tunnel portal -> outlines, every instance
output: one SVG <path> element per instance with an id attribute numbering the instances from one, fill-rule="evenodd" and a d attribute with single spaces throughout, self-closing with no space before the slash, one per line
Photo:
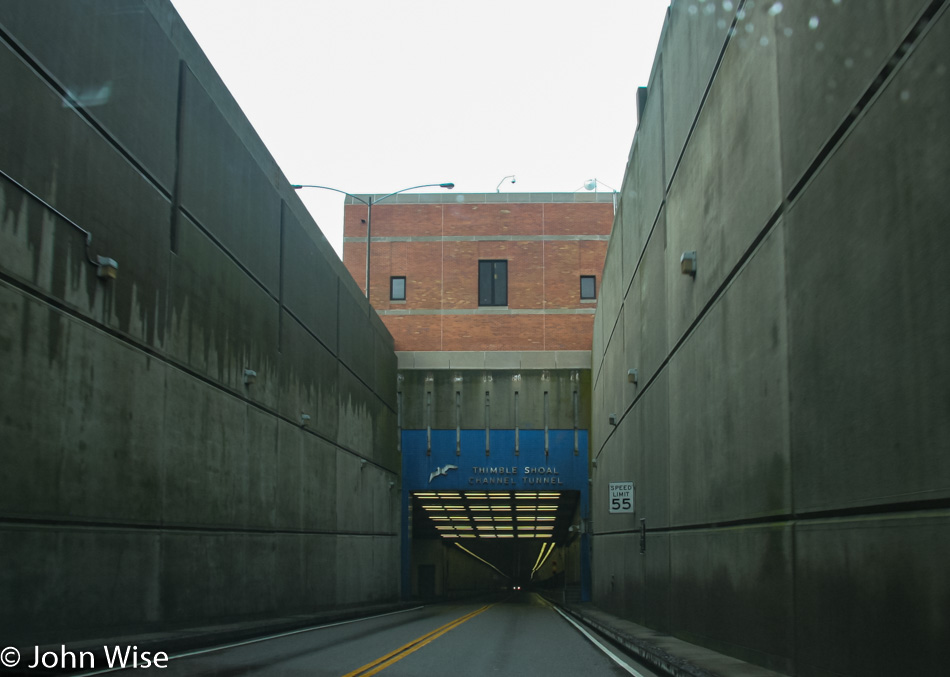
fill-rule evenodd
<path id="1" fill-rule="evenodd" d="M 403 430 L 403 588 L 405 596 L 434 597 L 458 595 L 490 589 L 528 587 L 572 587 L 583 600 L 589 596 L 588 479 L 587 430 L 519 430 L 516 440 L 511 430 L 489 430 L 487 442 L 485 430 Z"/>

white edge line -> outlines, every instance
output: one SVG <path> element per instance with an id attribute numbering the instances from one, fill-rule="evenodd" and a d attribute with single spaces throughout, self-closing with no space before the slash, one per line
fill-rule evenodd
<path id="1" fill-rule="evenodd" d="M 227 645 L 223 645 L 168 656 L 169 660 L 174 660 L 203 654 L 216 652 L 294 635 L 378 618 L 423 609 L 425 605 L 416 607 L 389 612 L 372 616 L 352 619 L 321 625 L 304 628 L 273 635 L 266 636 Z M 115 672 L 130 668 L 126 667 L 109 668 L 97 671 L 77 674 L 76 677 L 88 677 Z"/>
<path id="2" fill-rule="evenodd" d="M 621 659 L 609 649 L 600 642 L 584 628 L 563 612 L 558 608 L 552 605 L 552 608 L 556 611 L 566 620 L 570 623 L 590 641 L 622 668 L 636 677 L 645 677 L 643 674 L 637 671 Z"/>

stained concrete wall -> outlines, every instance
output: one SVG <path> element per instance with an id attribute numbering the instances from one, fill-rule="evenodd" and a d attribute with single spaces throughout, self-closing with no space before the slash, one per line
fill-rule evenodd
<path id="1" fill-rule="evenodd" d="M 401 415 L 400 424 L 403 429 L 456 429 L 484 429 L 486 425 L 486 395 L 489 406 L 488 412 L 490 429 L 545 429 L 588 429 L 590 424 L 590 371 L 578 369 L 525 370 L 487 369 L 448 370 L 444 369 L 400 369 L 397 384 Z"/>
<path id="2" fill-rule="evenodd" d="M 440 540 L 417 540 L 413 542 L 411 594 L 413 598 L 427 598 L 426 591 L 420 589 L 420 568 L 429 566 L 434 572 L 434 587 L 430 594 L 440 598 L 462 597 L 510 590 L 512 583 L 509 577 L 485 562 L 460 548 L 471 544 L 446 543 Z"/>
<path id="3" fill-rule="evenodd" d="M 938 674 L 950 659 L 950 581 L 944 573 L 950 545 L 950 263 L 950 208 L 944 194 L 950 170 L 950 140 L 945 122 L 950 109 L 950 14 L 945 0 L 726 3 L 674 0 L 666 21 L 629 160 L 605 268 L 594 332 L 592 454 L 597 459 L 592 489 L 594 601 L 637 622 L 786 673 L 797 675 Z M 623 479 L 637 483 L 635 514 L 609 514 L 606 485 Z M 680 255 L 697 251 L 696 278 L 681 273 Z M 640 519 L 647 527 L 646 552 L 640 553 Z M 639 383 L 626 380 L 628 368 L 639 369 Z M 622 415 L 616 428 L 607 424 L 610 413 Z"/>
<path id="4" fill-rule="evenodd" d="M 7 643 L 58 642 L 236 619 L 292 614 L 395 598 L 398 594 L 399 457 L 396 448 L 396 360 L 391 339 L 167 0 L 104 0 L 64 3 L 53 0 L 6 0 L 0 7 L 0 224 L 0 486 L 0 628 Z M 100 280 L 87 256 L 117 259 L 118 279 Z M 245 385 L 245 369 L 256 371 L 254 383 Z"/>

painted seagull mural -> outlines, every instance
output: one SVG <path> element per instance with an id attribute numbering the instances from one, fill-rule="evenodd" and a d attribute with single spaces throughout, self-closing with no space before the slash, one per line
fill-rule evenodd
<path id="1" fill-rule="evenodd" d="M 457 469 L 456 465 L 447 464 L 447 465 L 441 467 L 437 467 L 436 470 L 430 473 L 429 482 L 431 482 L 435 478 L 441 475 L 446 475 L 449 470 Z"/>

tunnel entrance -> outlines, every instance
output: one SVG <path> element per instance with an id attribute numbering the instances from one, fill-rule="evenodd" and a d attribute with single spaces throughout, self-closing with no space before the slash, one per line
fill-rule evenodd
<path id="1" fill-rule="evenodd" d="M 411 491 L 409 505 L 412 547 L 413 595 L 424 598 L 450 596 L 499 589 L 527 589 L 580 588 L 581 552 L 577 542 L 580 535 L 581 492 L 577 490 L 560 491 Z"/>
<path id="2" fill-rule="evenodd" d="M 504 588 L 572 587 L 580 600 L 590 600 L 589 475 L 587 429 L 430 429 L 402 429 L 402 597 L 448 597 Z"/>

